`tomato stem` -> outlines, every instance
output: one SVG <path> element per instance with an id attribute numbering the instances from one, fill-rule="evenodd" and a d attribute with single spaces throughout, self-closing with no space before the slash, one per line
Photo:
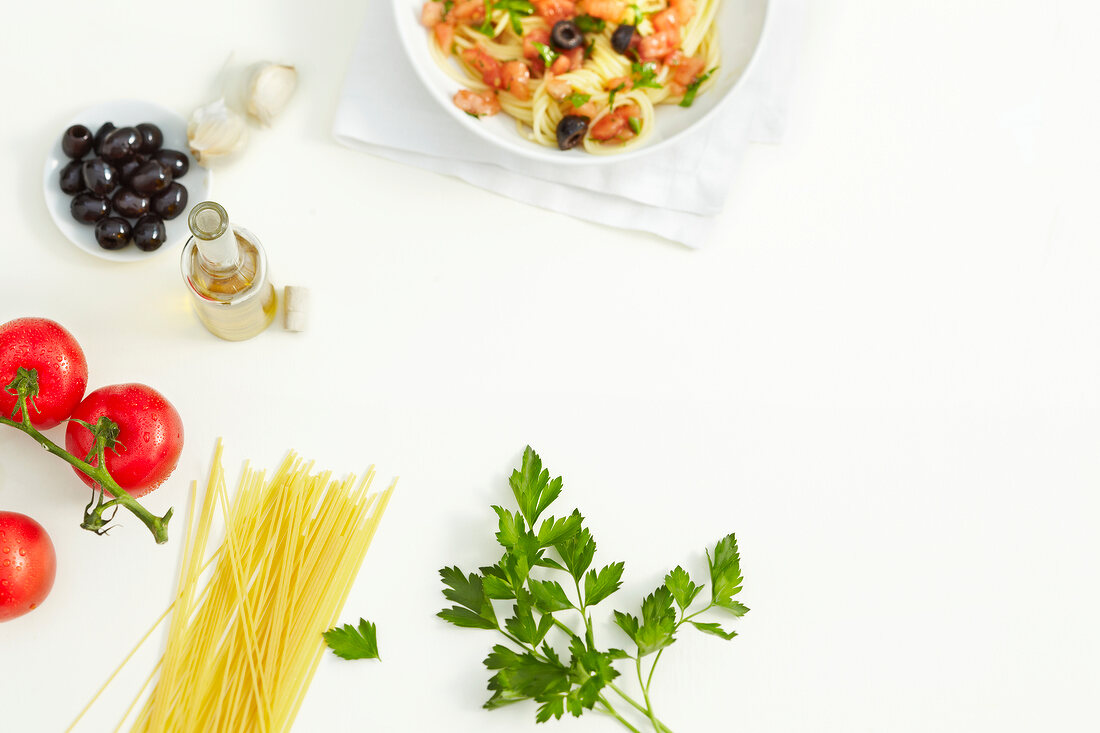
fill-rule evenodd
<path id="1" fill-rule="evenodd" d="M 11 418 L 0 415 L 0 424 L 7 425 L 27 434 L 50 453 L 59 457 L 93 480 L 96 485 L 93 489 L 93 499 L 85 509 L 84 519 L 80 527 L 98 534 L 105 534 L 114 515 L 105 519 L 103 515 L 108 508 L 121 506 L 133 513 L 152 533 L 158 545 L 168 541 L 167 525 L 173 514 L 171 507 L 163 516 L 158 517 L 151 513 L 115 481 L 107 470 L 105 460 L 105 450 L 115 444 L 118 431 L 117 425 L 104 416 L 94 426 L 78 421 L 95 435 L 94 453 L 98 464 L 93 466 L 89 461 L 78 458 L 53 442 L 34 427 L 30 421 L 29 404 L 38 391 L 36 371 L 19 368 L 17 377 L 7 388 L 15 393 L 18 399 L 17 406 Z M 107 501 L 102 500 L 104 492 L 109 492 L 114 498 Z M 12 419 L 18 414 L 22 417 L 19 421 Z"/>

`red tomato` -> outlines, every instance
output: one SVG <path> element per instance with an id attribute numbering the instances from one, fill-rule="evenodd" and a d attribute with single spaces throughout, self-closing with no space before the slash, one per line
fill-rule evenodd
<path id="1" fill-rule="evenodd" d="M 132 383 L 103 387 L 90 393 L 76 409 L 72 417 L 94 425 L 101 416 L 106 416 L 119 426 L 118 445 L 105 453 L 108 472 L 120 486 L 135 497 L 143 496 L 159 486 L 175 470 L 183 445 L 183 424 L 178 412 L 160 393 L 145 385 Z M 94 438 L 90 430 L 75 422 L 70 422 L 66 432 L 66 450 L 79 457 L 86 458 L 94 445 Z M 89 486 L 93 486 L 93 480 L 77 470 L 77 475 Z"/>
<path id="2" fill-rule="evenodd" d="M 15 378 L 18 367 L 37 370 L 39 392 L 30 410 L 30 422 L 38 429 L 52 428 L 70 416 L 83 397 L 87 384 L 87 363 L 83 352 L 73 336 L 57 322 L 43 318 L 20 318 L 0 325 L 0 412 L 10 419 L 17 404 L 17 397 L 4 389 Z"/>
<path id="3" fill-rule="evenodd" d="M 54 547 L 44 528 L 28 516 L 13 512 L 0 511 L 0 622 L 16 618 L 37 608 L 49 594 L 55 580 L 56 558 Z"/>

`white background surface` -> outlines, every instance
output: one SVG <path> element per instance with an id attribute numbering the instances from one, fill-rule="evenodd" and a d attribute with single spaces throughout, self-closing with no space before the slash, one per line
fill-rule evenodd
<path id="1" fill-rule="evenodd" d="M 182 507 L 188 482 L 205 472 L 216 435 L 225 435 L 230 469 L 246 457 L 273 466 L 291 446 L 342 472 L 372 463 L 403 481 L 343 615 L 378 621 L 383 663 L 322 662 L 295 730 L 534 731 L 532 707 L 480 711 L 490 635 L 449 629 L 432 615 L 442 604 L 435 569 L 452 562 L 468 568 L 493 556 L 491 502 L 508 500 L 505 476 L 531 442 L 590 521 L 605 561 L 626 560 L 626 583 L 613 606 L 633 606 L 677 562 L 702 571 L 702 547 L 734 529 L 741 540 L 749 613 L 732 643 L 688 634 L 662 661 L 654 704 L 676 731 L 1082 731 L 1098 729 L 1097 523 L 1100 458 L 1098 186 L 1100 55 L 1087 2 L 812 3 L 786 143 L 750 152 L 722 219 L 720 241 L 700 252 L 538 211 L 450 180 L 345 150 L 329 140 L 331 111 L 364 10 L 360 2 L 273 3 L 69 3 L 64 11 L 7 7 L 0 52 L 5 102 L 0 117 L 0 199 L 3 203 L 0 320 L 35 314 L 60 320 L 84 345 L 92 386 L 140 380 L 163 390 L 184 416 L 188 441 L 176 476 L 147 503 Z M 277 278 L 315 289 L 314 329 L 299 336 L 273 329 L 247 344 L 220 343 L 190 315 L 174 256 L 128 267 L 97 261 L 66 243 L 47 217 L 38 182 L 44 154 L 73 112 L 107 98 L 144 97 L 186 113 L 207 97 L 209 82 L 231 49 L 244 61 L 267 56 L 299 65 L 302 87 L 287 115 L 214 179 L 216 197 L 266 244 Z M 103 539 L 77 529 L 85 490 L 63 465 L 12 430 L 0 435 L 0 506 L 35 516 L 58 547 L 58 583 L 41 610 L 0 627 L 0 730 L 61 730 L 170 599 L 180 543 L 157 547 L 135 520 Z M 84 730 L 109 730 L 150 667 L 153 647 L 100 703 Z M 615 731 L 609 721 L 592 716 L 549 726 L 575 731 Z"/>

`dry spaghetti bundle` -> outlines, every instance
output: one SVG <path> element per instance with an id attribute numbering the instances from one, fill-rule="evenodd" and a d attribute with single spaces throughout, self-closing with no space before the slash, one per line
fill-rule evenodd
<path id="1" fill-rule="evenodd" d="M 371 494 L 373 467 L 361 478 L 334 479 L 330 472 L 312 473 L 313 465 L 290 453 L 271 477 L 245 467 L 235 498 L 228 500 L 219 440 L 208 484 L 196 521 L 193 492 L 187 539 L 166 651 L 145 686 L 156 676 L 156 683 L 136 718 L 133 731 L 289 731 L 323 653 L 322 633 L 334 625 L 395 487 Z M 225 519 L 225 541 L 208 555 L 215 514 Z"/>

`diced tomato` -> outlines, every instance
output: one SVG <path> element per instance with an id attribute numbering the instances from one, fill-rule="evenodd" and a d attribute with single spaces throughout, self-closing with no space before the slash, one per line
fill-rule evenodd
<path id="1" fill-rule="evenodd" d="M 617 77 L 607 80 L 604 84 L 604 88 L 607 90 L 618 89 L 621 91 L 631 89 L 633 85 L 633 81 L 631 77 L 625 76 Z"/>
<path id="2" fill-rule="evenodd" d="M 657 32 L 673 30 L 678 30 L 682 24 L 682 22 L 676 10 L 671 7 L 652 16 L 650 20 L 653 26 Z"/>
<path id="3" fill-rule="evenodd" d="M 491 90 L 479 93 L 463 89 L 456 93 L 453 99 L 455 105 L 467 113 L 479 116 L 490 116 L 500 112 L 500 105 L 495 93 Z"/>
<path id="4" fill-rule="evenodd" d="M 705 59 L 700 57 L 688 57 L 683 59 L 677 64 L 672 64 L 670 59 L 673 70 L 673 80 L 677 83 L 686 87 L 703 71 L 706 63 Z"/>
<path id="5" fill-rule="evenodd" d="M 533 44 L 540 43 L 545 46 L 550 46 L 550 34 L 548 29 L 544 28 L 537 28 L 523 36 L 523 57 L 533 60 L 542 58 L 538 50 Z"/>
<path id="6" fill-rule="evenodd" d="M 670 7 L 674 8 L 676 11 L 681 23 L 685 24 L 694 16 L 696 8 L 694 0 L 670 0 Z"/>
<path id="7" fill-rule="evenodd" d="M 443 20 L 444 8 L 444 3 L 433 0 L 424 3 L 421 14 L 421 23 L 426 27 L 432 28 Z"/>
<path id="8" fill-rule="evenodd" d="M 587 14 L 613 23 L 619 23 L 623 18 L 627 9 L 627 2 L 624 0 L 585 0 L 584 10 Z"/>
<path id="9" fill-rule="evenodd" d="M 551 79 L 546 82 L 546 89 L 549 96 L 557 101 L 561 101 L 571 93 L 572 87 L 570 83 L 559 79 Z"/>
<path id="10" fill-rule="evenodd" d="M 476 71 L 480 73 L 485 84 L 494 89 L 501 89 L 504 85 L 502 64 L 481 48 L 476 46 L 462 51 L 461 56 Z"/>
<path id="11" fill-rule="evenodd" d="M 569 58 L 570 62 L 570 70 L 575 70 L 581 68 L 584 62 L 584 55 L 585 49 L 582 45 L 575 48 L 561 53 L 562 55 Z"/>
<path id="12" fill-rule="evenodd" d="M 452 46 L 455 33 L 455 26 L 452 21 L 448 21 L 437 24 L 432 28 L 438 45 L 445 53 L 450 53 Z"/>
<path id="13" fill-rule="evenodd" d="M 558 21 L 573 18 L 576 14 L 576 9 L 574 0 L 533 0 L 536 15 L 545 19 L 550 26 Z"/>
<path id="14" fill-rule="evenodd" d="M 450 19 L 460 22 L 474 22 L 484 20 L 484 0 L 463 0 L 455 5 L 450 14 Z"/>
<path id="15" fill-rule="evenodd" d="M 644 62 L 661 60 L 676 50 L 680 42 L 679 30 L 660 31 L 641 39 L 638 50 L 639 56 Z"/>
<path id="16" fill-rule="evenodd" d="M 552 64 L 550 68 L 550 72 L 556 75 L 564 74 L 571 70 L 572 66 L 572 63 L 569 57 L 565 55 L 559 55 Z"/>
<path id="17" fill-rule="evenodd" d="M 503 83 L 505 88 L 518 99 L 522 100 L 526 100 L 530 98 L 530 90 L 528 86 L 528 82 L 530 78 L 530 73 L 527 65 L 520 61 L 510 61 L 503 65 Z"/>
<path id="18" fill-rule="evenodd" d="M 586 117 L 590 119 L 594 118 L 598 112 L 598 108 L 595 102 L 589 101 L 577 108 L 572 107 L 571 103 L 566 102 L 564 110 L 566 114 L 573 114 Z"/>
<path id="19" fill-rule="evenodd" d="M 630 125 L 630 118 L 640 118 L 641 114 L 640 109 L 634 104 L 624 104 L 607 114 L 591 126 L 589 134 L 594 140 L 607 141 L 616 140 L 624 142 L 636 136 Z"/>

